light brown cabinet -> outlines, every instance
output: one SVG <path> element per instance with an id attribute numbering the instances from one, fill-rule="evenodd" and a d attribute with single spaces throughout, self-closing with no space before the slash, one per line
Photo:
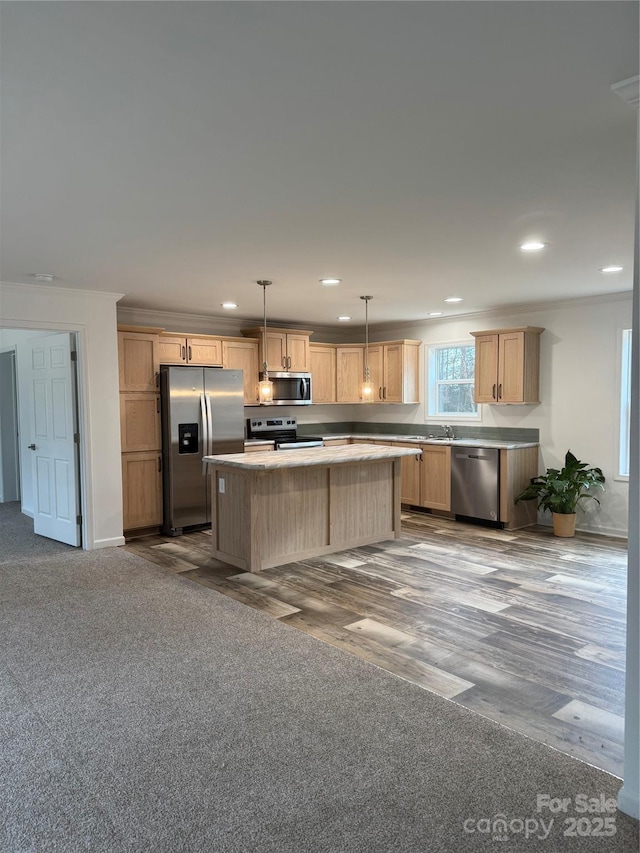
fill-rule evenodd
<path id="1" fill-rule="evenodd" d="M 224 368 L 239 369 L 243 370 L 244 396 L 244 405 L 256 405 L 258 401 L 258 378 L 259 348 L 257 340 L 252 340 L 247 338 L 227 339 L 222 338 L 222 363 Z"/>
<path id="2" fill-rule="evenodd" d="M 369 363 L 371 380 L 377 393 L 377 401 L 401 403 L 418 403 L 420 399 L 420 362 L 421 342 L 413 340 L 402 340 L 369 345 Z"/>
<path id="3" fill-rule="evenodd" d="M 336 345 L 311 343 L 309 348 L 310 356 L 310 369 L 312 377 L 312 403 L 336 403 Z"/>
<path id="4" fill-rule="evenodd" d="M 324 447 L 328 447 L 343 446 L 348 445 L 351 443 L 349 439 L 325 439 L 323 442 Z"/>
<path id="5" fill-rule="evenodd" d="M 159 356 L 158 337 L 157 333 L 124 330 L 118 332 L 119 376 L 119 387 L 121 392 L 155 392 L 159 387 Z"/>
<path id="6" fill-rule="evenodd" d="M 120 395 L 121 453 L 155 450 L 161 449 L 160 398 L 159 394 L 127 392 Z"/>
<path id="7" fill-rule="evenodd" d="M 121 442 L 123 493 L 123 528 L 125 532 L 140 528 L 157 527 L 162 523 L 161 424 L 159 386 L 159 329 L 138 330 L 134 327 L 121 327 L 118 332 Z"/>
<path id="8" fill-rule="evenodd" d="M 355 345 L 341 345 L 336 347 L 336 402 L 341 403 L 362 402 L 361 390 L 364 368 L 364 346 Z"/>
<path id="9" fill-rule="evenodd" d="M 374 402 L 403 403 L 418 403 L 420 399 L 420 364 L 421 342 L 409 340 L 376 343 L 369 346 L 368 355 L 369 372 L 374 389 Z M 336 401 L 343 403 L 363 402 L 361 391 L 367 354 L 365 346 L 357 344 L 335 346 L 336 360 Z M 321 346 L 313 343 L 312 347 Z M 314 403 L 316 398 L 314 391 Z"/>
<path id="10" fill-rule="evenodd" d="M 544 329 L 537 327 L 521 327 L 512 329 L 502 329 L 470 333 L 475 337 L 475 386 L 474 399 L 476 403 L 539 403 L 539 380 L 540 336 Z"/>
<path id="11" fill-rule="evenodd" d="M 126 531 L 159 526 L 162 522 L 162 457 L 160 451 L 122 453 L 123 511 L 123 527 Z"/>
<path id="12" fill-rule="evenodd" d="M 212 366 L 222 366 L 222 338 L 204 335 L 184 336 L 178 334 L 164 333 L 159 336 L 159 357 L 160 363 L 165 364 Z"/>
<path id="13" fill-rule="evenodd" d="M 393 442 L 394 445 L 422 450 L 422 454 L 417 453 L 413 456 L 403 457 L 401 461 L 401 501 L 407 504 L 445 511 L 451 511 L 451 446 Z"/>
<path id="14" fill-rule="evenodd" d="M 304 330 L 294 330 L 270 328 L 266 328 L 266 355 L 263 350 L 264 329 L 257 327 L 245 330 L 242 333 L 259 340 L 259 363 L 261 371 L 265 360 L 269 371 L 276 372 L 284 371 L 289 372 L 310 372 L 310 354 L 309 349 L 311 332 Z"/>

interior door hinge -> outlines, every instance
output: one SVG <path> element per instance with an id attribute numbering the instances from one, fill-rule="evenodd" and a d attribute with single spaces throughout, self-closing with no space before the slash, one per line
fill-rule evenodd
<path id="1" fill-rule="evenodd" d="M 73 350 L 70 353 L 70 357 L 72 362 L 76 362 L 77 360 L 77 351 Z"/>
<path id="2" fill-rule="evenodd" d="M 81 515 L 77 515 L 76 518 L 76 523 L 77 525 L 81 525 L 82 523 L 82 517 Z"/>
<path id="3" fill-rule="evenodd" d="M 79 442 L 80 438 L 79 433 L 74 433 L 74 438 L 73 436 L 74 443 L 79 444 Z"/>

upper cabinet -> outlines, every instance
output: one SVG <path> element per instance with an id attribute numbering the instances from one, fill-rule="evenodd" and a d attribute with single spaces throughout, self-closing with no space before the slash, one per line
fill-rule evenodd
<path id="1" fill-rule="evenodd" d="M 258 341 L 246 338 L 230 338 L 222 340 L 222 360 L 224 368 L 243 369 L 244 397 L 244 405 L 255 405 L 258 401 Z"/>
<path id="2" fill-rule="evenodd" d="M 361 389 L 364 371 L 364 347 L 360 345 L 337 345 L 336 350 L 336 402 L 341 403 L 362 402 Z"/>
<path id="3" fill-rule="evenodd" d="M 312 399 L 314 403 L 336 403 L 336 345 L 311 343 L 309 348 L 310 352 L 310 368 L 312 376 Z"/>
<path id="4" fill-rule="evenodd" d="M 159 386 L 159 357 L 158 334 L 135 331 L 123 330 L 118 332 L 119 376 L 120 392 L 156 392 Z"/>
<path id="5" fill-rule="evenodd" d="M 420 403 L 420 362 L 421 342 L 414 340 L 402 340 L 369 345 L 369 363 L 371 379 L 379 401 L 401 403 Z"/>
<path id="6" fill-rule="evenodd" d="M 160 363 L 165 364 L 212 366 L 222 366 L 222 342 L 220 338 L 205 335 L 183 336 L 176 333 L 162 333 L 159 338 L 159 353 Z"/>
<path id="7" fill-rule="evenodd" d="M 266 360 L 268 370 L 274 372 L 310 372 L 310 352 L 309 347 L 310 331 L 302 330 L 276 329 L 267 327 L 266 334 L 266 359 L 263 350 L 264 329 L 258 327 L 241 331 L 245 334 L 259 340 L 259 356 L 260 370 Z"/>
<path id="8" fill-rule="evenodd" d="M 540 336 L 544 329 L 539 327 L 517 327 L 519 328 L 471 332 L 475 339 L 475 390 L 474 399 L 476 403 L 539 403 L 539 380 Z"/>

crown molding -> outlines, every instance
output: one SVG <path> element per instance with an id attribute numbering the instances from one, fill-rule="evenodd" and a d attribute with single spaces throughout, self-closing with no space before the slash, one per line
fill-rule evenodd
<path id="1" fill-rule="evenodd" d="M 40 295 L 45 294 L 52 295 L 59 293 L 68 295 L 79 298 L 98 299 L 105 299 L 111 302 L 117 302 L 125 296 L 125 294 L 106 291 L 99 291 L 62 287 L 50 284 L 42 285 L 38 284 L 10 282 L 0 281 L 0 290 L 7 292 L 23 293 L 25 290 L 30 291 L 35 295 Z"/>
<path id="2" fill-rule="evenodd" d="M 552 300 L 502 305 L 479 311 L 454 313 L 434 318 L 424 317 L 409 321 L 403 321 L 379 323 L 374 326 L 370 323 L 370 331 L 373 327 L 377 331 L 388 329 L 406 329 L 427 324 L 432 325 L 475 317 L 481 318 L 490 315 L 496 315 L 530 313 L 539 311 L 579 307 L 583 305 L 599 304 L 632 300 L 632 290 L 615 293 L 580 297 L 574 299 Z"/>

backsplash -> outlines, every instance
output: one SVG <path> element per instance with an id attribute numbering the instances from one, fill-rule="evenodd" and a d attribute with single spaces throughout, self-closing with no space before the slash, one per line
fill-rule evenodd
<path id="1" fill-rule="evenodd" d="M 429 424 L 420 426 L 415 424 L 358 422 L 359 421 L 348 422 L 313 423 L 299 424 L 298 433 L 302 435 L 374 434 L 391 435 L 442 435 L 442 427 Z M 494 426 L 489 427 L 457 425 L 453 427 L 455 438 L 465 439 L 480 438 L 493 441 L 539 442 L 539 430 L 531 428 L 505 428 Z"/>

